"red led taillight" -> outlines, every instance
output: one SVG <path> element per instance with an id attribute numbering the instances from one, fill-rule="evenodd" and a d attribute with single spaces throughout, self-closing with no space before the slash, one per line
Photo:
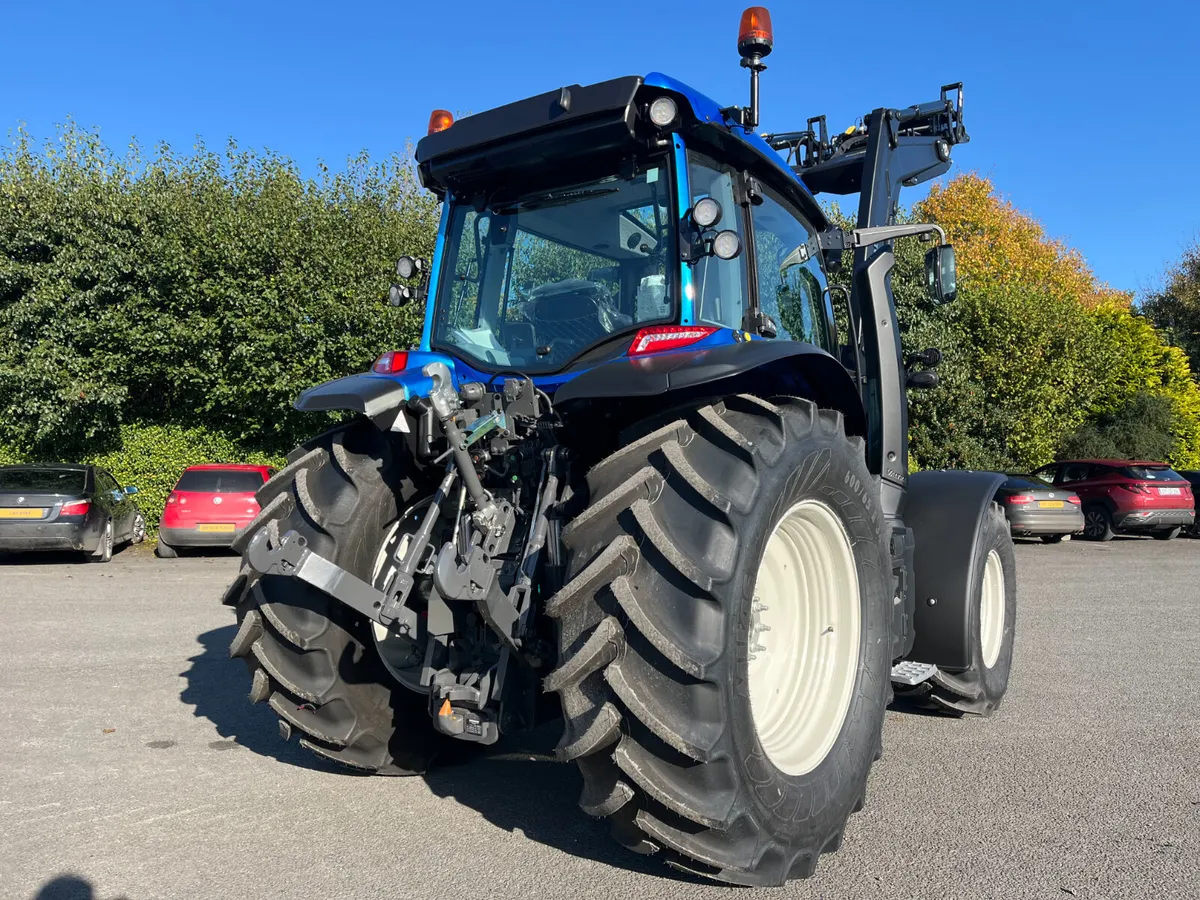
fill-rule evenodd
<path id="1" fill-rule="evenodd" d="M 1006 502 L 1015 505 L 1021 505 L 1031 503 L 1034 499 L 1032 495 L 1024 495 L 1018 494 L 1006 498 Z"/>
<path id="2" fill-rule="evenodd" d="M 635 336 L 628 352 L 628 356 L 637 356 L 685 347 L 695 343 L 708 337 L 719 329 L 715 327 L 705 326 L 672 326 L 643 327 Z"/>
<path id="3" fill-rule="evenodd" d="M 1072 495 L 1067 498 L 1068 502 L 1074 505 L 1081 505 L 1081 499 L 1076 495 Z"/>
<path id="4" fill-rule="evenodd" d="M 372 366 L 372 371 L 381 374 L 395 374 L 407 368 L 408 360 L 408 351 L 387 351 L 380 356 Z"/>
<path id="5" fill-rule="evenodd" d="M 64 503 L 60 510 L 60 515 L 67 516 L 77 516 L 86 515 L 90 508 L 90 501 L 86 500 L 81 500 Z"/>

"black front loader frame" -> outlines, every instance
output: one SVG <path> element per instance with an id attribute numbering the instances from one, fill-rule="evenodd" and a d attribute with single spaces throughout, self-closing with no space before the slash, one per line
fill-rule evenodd
<path id="1" fill-rule="evenodd" d="M 975 595 L 974 548 L 980 537 L 981 527 L 1002 476 L 975 472 L 931 472 L 909 477 L 906 374 L 891 281 L 895 260 L 890 240 L 862 246 L 844 231 L 832 230 L 823 235 L 822 249 L 837 254 L 853 248 L 854 262 L 849 313 L 857 383 L 868 425 L 868 467 L 880 477 L 880 501 L 887 522 L 896 592 L 893 632 L 893 658 L 910 657 L 954 671 L 969 665 L 971 607 Z M 809 120 L 807 131 L 766 136 L 773 148 L 790 152 L 796 173 L 814 193 L 860 193 L 857 229 L 877 228 L 895 224 L 901 188 L 914 186 L 949 171 L 952 146 L 969 140 L 963 121 L 963 91 L 961 83 L 943 86 L 939 100 L 902 109 L 877 108 L 866 116 L 862 125 L 830 140 L 823 116 Z M 954 534 L 954 547 L 946 542 Z"/>
<path id="2" fill-rule="evenodd" d="M 823 116 L 810 119 L 807 131 L 768 135 L 766 141 L 777 150 L 788 150 L 795 163 L 792 167 L 813 193 L 861 193 L 856 226 L 861 229 L 894 224 L 902 187 L 914 186 L 949 171 L 951 146 L 970 140 L 963 123 L 963 91 L 960 83 L 942 87 L 940 100 L 903 109 L 879 108 L 866 115 L 863 126 L 829 140 Z M 906 376 L 890 281 L 894 258 L 890 241 L 857 248 L 845 233 L 836 230 L 826 233 L 822 248 L 835 253 L 854 248 L 854 264 L 850 306 L 851 329 L 860 391 L 868 423 L 868 466 L 883 479 L 881 502 L 888 517 L 899 514 L 908 477 Z"/>

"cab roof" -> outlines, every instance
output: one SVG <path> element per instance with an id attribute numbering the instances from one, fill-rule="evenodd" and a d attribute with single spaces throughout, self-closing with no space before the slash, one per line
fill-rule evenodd
<path id="1" fill-rule="evenodd" d="M 809 189 L 762 136 L 733 123 L 714 100 L 681 81 L 658 71 L 642 76 L 625 76 L 585 86 L 569 85 L 468 116 L 419 140 L 415 155 L 422 184 L 440 196 L 447 190 L 457 195 L 473 196 L 498 184 L 509 183 L 531 169 L 542 171 L 580 156 L 606 153 L 627 154 L 629 145 L 644 141 L 650 124 L 643 119 L 641 109 L 652 98 L 667 91 L 681 101 L 681 122 L 675 126 L 688 143 L 718 148 L 739 167 L 754 172 L 768 166 L 777 182 L 793 195 L 820 230 L 827 226 L 826 216 Z"/>

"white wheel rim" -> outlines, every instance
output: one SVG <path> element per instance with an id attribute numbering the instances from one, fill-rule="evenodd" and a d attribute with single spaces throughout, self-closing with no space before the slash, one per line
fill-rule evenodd
<path id="1" fill-rule="evenodd" d="M 372 620 L 371 625 L 376 647 L 383 665 L 402 686 L 419 693 L 425 693 L 428 689 L 420 685 L 421 668 L 423 661 L 420 657 L 420 645 L 397 632 L 394 627 L 386 627 Z M 403 522 L 413 521 L 414 512 L 427 506 L 426 502 L 408 510 L 389 529 L 379 549 L 372 571 L 372 584 L 382 591 L 393 579 L 397 568 L 392 558 L 391 544 Z M 405 553 L 412 535 L 406 534 L 401 538 L 400 553 Z M 414 532 L 420 521 L 418 516 L 413 527 Z"/>
<path id="2" fill-rule="evenodd" d="M 787 510 L 768 539 L 756 580 L 748 641 L 748 676 L 752 718 L 758 739 L 770 761 L 785 774 L 796 777 L 812 771 L 826 758 L 840 733 L 850 705 L 857 676 L 861 633 L 860 591 L 853 551 L 845 527 L 830 507 L 816 500 L 804 500 Z"/>
<path id="3" fill-rule="evenodd" d="M 989 668 L 993 666 L 998 658 L 1003 642 L 1005 610 L 1005 591 L 1003 566 L 997 550 L 991 550 L 986 558 L 981 594 L 980 622 L 981 642 L 984 666 Z"/>

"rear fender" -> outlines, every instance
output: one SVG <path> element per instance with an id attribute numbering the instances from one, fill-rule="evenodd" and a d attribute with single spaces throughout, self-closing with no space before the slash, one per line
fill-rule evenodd
<path id="1" fill-rule="evenodd" d="M 985 519 L 989 513 L 996 491 L 1006 478 L 997 472 L 945 471 L 919 471 L 910 475 L 904 510 L 904 522 L 914 533 L 915 640 L 908 657 L 916 661 L 930 663 L 951 671 L 965 669 L 971 665 L 971 607 L 975 585 L 980 576 L 976 569 L 976 553 Z"/>
<path id="2" fill-rule="evenodd" d="M 791 395 L 807 397 L 822 407 L 841 410 L 848 435 L 866 435 L 866 422 L 862 403 L 850 374 L 834 357 L 815 345 L 792 341 L 751 340 L 698 350 L 686 350 L 641 357 L 618 357 L 584 372 L 557 389 L 553 399 L 558 406 L 575 401 L 651 397 L 670 394 L 672 403 L 681 402 L 691 396 L 711 396 L 745 392 L 760 396 Z"/>
<path id="3" fill-rule="evenodd" d="M 432 387 L 432 380 L 421 371 L 431 362 L 442 362 L 450 369 L 454 389 L 458 388 L 455 360 L 447 354 L 411 351 L 408 355 L 408 368 L 391 376 L 371 372 L 356 374 L 333 380 L 313 387 L 303 392 L 293 405 L 295 409 L 305 412 L 336 411 L 353 411 L 371 419 L 382 430 L 407 431 L 407 420 L 397 413 L 411 398 L 427 396 Z"/>

